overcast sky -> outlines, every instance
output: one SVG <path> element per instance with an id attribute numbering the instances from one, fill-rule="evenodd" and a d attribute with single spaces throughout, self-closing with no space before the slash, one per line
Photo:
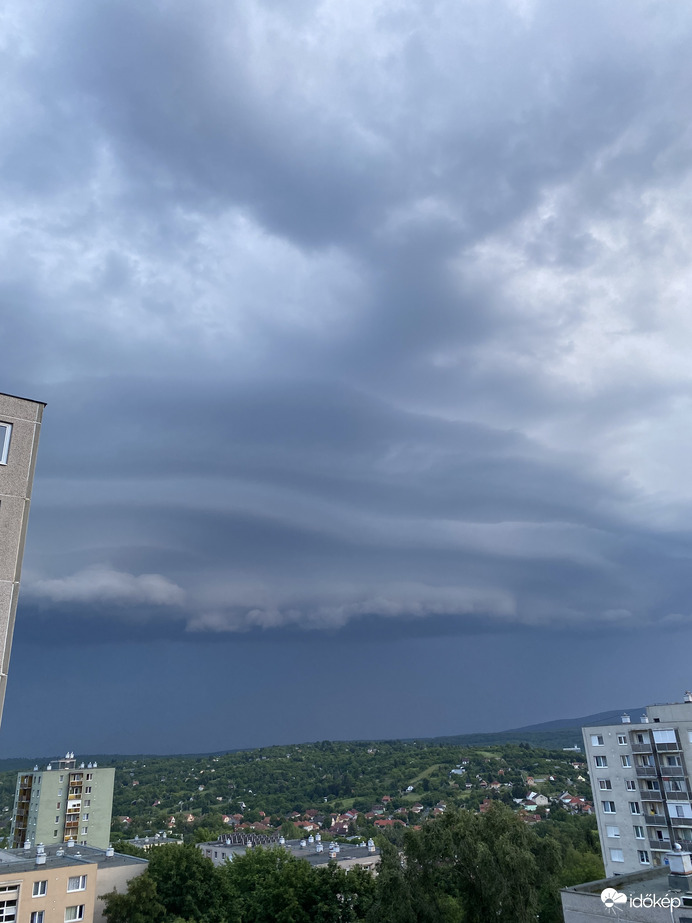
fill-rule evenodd
<path id="1" fill-rule="evenodd" d="M 0 750 L 7 756 L 76 750 L 185 752 L 328 738 L 416 736 L 496 729 L 681 696 L 692 680 L 688 654 L 692 637 L 692 310 L 692 7 L 677 0 L 251 0 L 236 4 L 214 0 L 69 0 L 47 5 L 8 0 L 1 21 L 3 106 L 0 122 L 0 390 L 47 401 Z"/>

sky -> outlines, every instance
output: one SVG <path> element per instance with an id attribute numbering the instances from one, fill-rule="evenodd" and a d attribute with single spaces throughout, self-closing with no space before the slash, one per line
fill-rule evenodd
<path id="1" fill-rule="evenodd" d="M 674 0 L 261 0 L 232 4 L 216 0 L 63 0 L 58 5 L 7 0 L 0 19 L 3 95 L 0 142 L 0 390 L 46 402 L 0 748 L 0 754 L 197 752 L 323 739 L 417 737 L 492 730 L 657 701 L 677 701 L 692 683 L 691 515 L 692 289 L 692 7 Z"/>

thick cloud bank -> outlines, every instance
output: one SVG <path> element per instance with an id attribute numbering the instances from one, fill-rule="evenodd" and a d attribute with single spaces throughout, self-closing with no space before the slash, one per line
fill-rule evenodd
<path id="1" fill-rule="evenodd" d="M 646 0 L 599 2 L 403 0 L 159 3 L 67 1 L 40 9 L 10 0 L 1 33 L 5 58 L 0 185 L 0 339 L 3 344 L 1 389 L 47 400 L 26 573 L 25 617 L 92 611 L 129 622 L 141 618 L 165 636 L 373 625 L 387 619 L 415 633 L 425 624 L 441 632 L 516 625 L 558 629 L 689 624 L 691 398 L 692 394 L 690 69 L 692 13 L 684 4 Z"/>

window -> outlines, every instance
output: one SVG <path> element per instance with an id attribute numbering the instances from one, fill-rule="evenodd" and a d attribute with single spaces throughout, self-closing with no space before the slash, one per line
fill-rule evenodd
<path id="1" fill-rule="evenodd" d="M 624 862 L 624 857 L 622 849 L 616 849 L 610 848 L 610 855 L 611 861 L 616 862 Z"/>
<path id="2" fill-rule="evenodd" d="M 634 825 L 633 829 L 635 838 L 641 839 L 645 838 L 644 832 L 644 828 L 638 825 Z"/>
<path id="3" fill-rule="evenodd" d="M 598 782 L 600 790 L 612 790 L 612 782 L 608 779 L 599 779 Z"/>
<path id="4" fill-rule="evenodd" d="M 606 833 L 607 837 L 619 838 L 620 834 L 619 827 L 610 825 L 606 825 Z"/>
<path id="5" fill-rule="evenodd" d="M 83 821 L 88 821 L 89 819 L 89 813 L 83 813 L 82 818 Z"/>
<path id="6" fill-rule="evenodd" d="M 627 745 L 627 735 L 623 734 L 618 734 L 617 737 L 617 741 L 619 745 Z"/>
<path id="7" fill-rule="evenodd" d="M 58 793 L 57 791 L 58 797 L 61 797 L 63 793 L 62 790 L 63 789 L 58 789 Z"/>
<path id="8" fill-rule="evenodd" d="M 84 826 L 81 831 L 82 835 L 86 835 L 88 831 L 88 827 Z"/>
<path id="9" fill-rule="evenodd" d="M 68 881 L 67 892 L 75 891 L 86 890 L 87 879 L 86 875 L 70 877 Z"/>
<path id="10" fill-rule="evenodd" d="M 639 860 L 641 864 L 650 864 L 650 861 L 648 852 L 644 850 L 638 850 L 638 854 Z"/>
<path id="11" fill-rule="evenodd" d="M 64 779 L 64 775 L 60 775 L 59 780 L 60 783 L 63 783 Z"/>
<path id="12" fill-rule="evenodd" d="M 632 765 L 630 755 L 621 755 L 621 764 L 623 768 L 631 768 Z"/>
<path id="13" fill-rule="evenodd" d="M 45 896 L 47 892 L 47 880 L 33 882 L 32 891 L 32 897 Z"/>
<path id="14" fill-rule="evenodd" d="M 56 804 L 56 809 L 58 809 L 59 810 L 61 806 L 61 802 L 59 800 Z"/>
<path id="15" fill-rule="evenodd" d="M 646 744 L 650 743 L 648 736 L 642 733 L 638 733 L 635 735 L 637 744 Z"/>
<path id="16" fill-rule="evenodd" d="M 604 746 L 604 739 L 602 735 L 591 735 L 591 746 Z"/>
<path id="17" fill-rule="evenodd" d="M 612 801 L 603 801 L 602 804 L 604 813 L 609 813 L 613 814 L 616 813 L 615 803 Z"/>
<path id="18" fill-rule="evenodd" d="M 645 787 L 647 791 L 660 791 L 660 785 L 658 780 L 645 780 Z"/>
<path id="19" fill-rule="evenodd" d="M 90 799 L 87 799 L 83 801 L 83 803 L 85 807 L 89 807 L 91 802 L 90 803 Z"/>
<path id="20" fill-rule="evenodd" d="M 641 814 L 640 806 L 638 802 L 630 802 L 629 805 L 631 814 L 636 815 Z"/>
<path id="21" fill-rule="evenodd" d="M 84 913 L 85 905 L 75 905 L 65 908 L 65 918 L 64 916 L 65 923 L 71 923 L 71 921 L 80 921 L 84 919 Z"/>
<path id="22" fill-rule="evenodd" d="M 55 819 L 55 823 L 59 823 L 60 819 L 60 815 L 56 815 Z"/>
<path id="23" fill-rule="evenodd" d="M 89 781 L 93 779 L 93 774 L 91 773 L 87 773 L 86 776 L 86 780 Z"/>
<path id="24" fill-rule="evenodd" d="M 634 780 L 626 780 L 626 789 L 629 791 L 635 791 L 636 789 L 636 784 Z"/>
<path id="25" fill-rule="evenodd" d="M 16 919 L 17 903 L 17 898 L 15 897 L 5 900 L 0 900 L 0 919 L 1 923 L 15 923 Z"/>
<path id="26" fill-rule="evenodd" d="M 656 744 L 676 744 L 677 742 L 675 730 L 671 729 L 657 729 L 653 731 L 654 740 Z"/>
<path id="27" fill-rule="evenodd" d="M 57 828 L 54 832 L 53 837 L 57 837 L 58 836 L 58 832 Z"/>
<path id="28" fill-rule="evenodd" d="M 84 789 L 84 793 L 87 794 L 91 794 L 92 792 L 92 787 L 90 786 L 86 786 Z"/>
<path id="29" fill-rule="evenodd" d="M 681 757 L 676 755 L 669 755 L 665 757 L 665 762 L 667 766 L 676 767 L 680 767 L 682 764 Z"/>
<path id="30" fill-rule="evenodd" d="M 44 910 L 36 911 L 31 913 L 30 919 L 30 923 L 44 923 Z"/>
<path id="31" fill-rule="evenodd" d="M 607 767 L 607 757 L 600 755 L 594 756 L 595 765 L 598 767 L 603 768 Z"/>
<path id="32" fill-rule="evenodd" d="M 7 464 L 11 434 L 12 430 L 12 424 L 0 422 L 0 464 L 5 465 Z"/>

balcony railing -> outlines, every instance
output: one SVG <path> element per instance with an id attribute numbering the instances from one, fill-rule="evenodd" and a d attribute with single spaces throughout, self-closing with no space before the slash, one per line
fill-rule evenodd
<path id="1" fill-rule="evenodd" d="M 656 750 L 660 752 L 680 751 L 681 747 L 679 743 L 675 742 L 676 743 L 656 743 Z"/>
<path id="2" fill-rule="evenodd" d="M 692 827 L 692 817 L 677 817 L 671 816 L 670 821 L 673 826 L 677 826 Z"/>
<path id="3" fill-rule="evenodd" d="M 634 753 L 648 753 L 652 752 L 652 746 L 651 742 L 641 743 L 635 743 L 631 743 L 631 748 Z"/>
<path id="4" fill-rule="evenodd" d="M 636 766 L 635 769 L 637 776 L 642 777 L 654 777 L 657 775 L 657 771 L 655 767 L 651 766 Z"/>
<path id="5" fill-rule="evenodd" d="M 690 794 L 685 791 L 673 791 L 663 790 L 667 801 L 690 801 Z"/>
<path id="6" fill-rule="evenodd" d="M 642 788 L 639 792 L 640 796 L 643 800 L 649 801 L 660 802 L 663 800 L 663 794 L 660 790 L 646 789 Z"/>
<path id="7" fill-rule="evenodd" d="M 667 823 L 667 817 L 663 814 L 656 813 L 654 814 L 647 814 L 643 815 L 646 825 L 653 825 L 658 826 L 662 825 L 665 826 Z M 690 820 L 690 824 L 692 824 L 692 817 Z"/>
<path id="8" fill-rule="evenodd" d="M 662 840 L 655 837 L 650 836 L 649 841 L 650 847 L 654 849 L 666 850 L 667 851 L 671 849 L 671 845 L 670 840 Z"/>

